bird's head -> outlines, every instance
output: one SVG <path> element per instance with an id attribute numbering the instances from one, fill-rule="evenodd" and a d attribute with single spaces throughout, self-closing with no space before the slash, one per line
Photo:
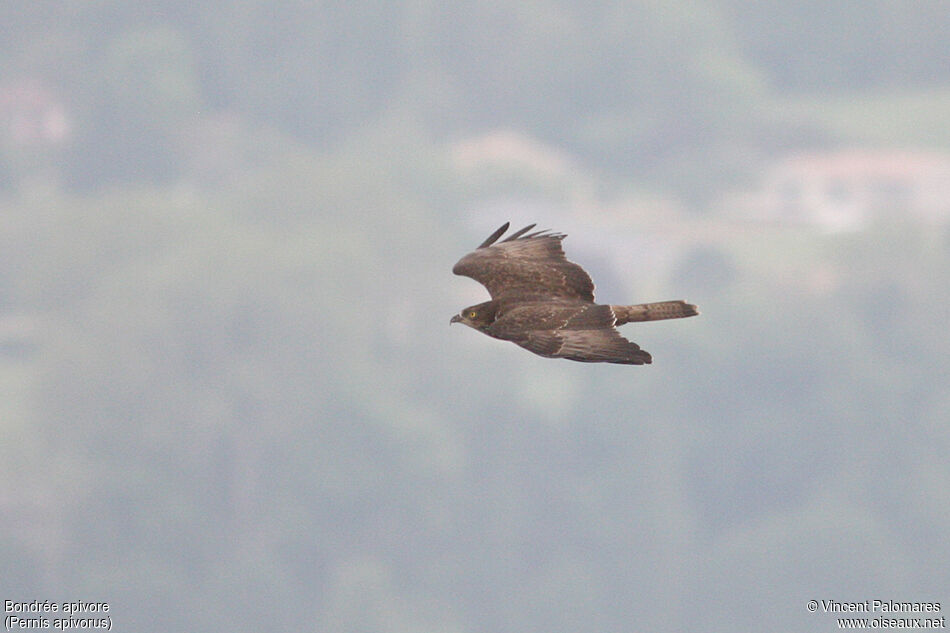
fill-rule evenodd
<path id="1" fill-rule="evenodd" d="M 468 307 L 464 309 L 458 314 L 451 318 L 450 324 L 457 323 L 462 323 L 478 330 L 484 330 L 494 322 L 496 313 L 497 306 L 491 301 Z"/>

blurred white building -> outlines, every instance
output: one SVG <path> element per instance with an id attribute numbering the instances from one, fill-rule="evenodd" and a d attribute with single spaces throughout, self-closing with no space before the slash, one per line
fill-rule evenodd
<path id="1" fill-rule="evenodd" d="M 8 82 L 0 85 L 0 140 L 11 142 L 17 145 L 32 144 L 58 144 L 68 139 L 71 132 L 71 124 L 65 107 L 52 90 L 38 80 L 29 79 L 20 81 Z"/>
<path id="2" fill-rule="evenodd" d="M 950 221 L 950 154 L 920 151 L 885 151 L 850 150 L 834 152 L 792 155 L 776 162 L 766 170 L 758 189 L 730 197 L 725 203 L 732 211 L 750 219 L 783 223 L 812 225 L 830 231 L 858 229 L 870 223 L 894 221 L 914 221 L 932 224 L 941 224 Z"/>

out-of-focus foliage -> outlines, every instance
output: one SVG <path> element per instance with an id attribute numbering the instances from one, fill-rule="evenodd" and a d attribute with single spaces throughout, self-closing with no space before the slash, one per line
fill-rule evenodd
<path id="1" fill-rule="evenodd" d="M 167 180 L 184 175 L 181 155 L 193 137 L 189 117 L 223 109 L 278 128 L 311 143 L 330 147 L 395 111 L 440 135 L 503 126 L 520 128 L 570 148 L 605 172 L 628 179 L 694 181 L 704 187 L 731 168 L 737 149 L 783 143 L 790 132 L 799 138 L 810 127 L 809 120 L 773 120 L 769 88 L 863 90 L 928 86 L 949 80 L 942 56 L 948 25 L 939 2 L 909 4 L 892 0 L 824 5 L 820 3 L 674 2 L 579 3 L 537 0 L 510 7 L 486 3 L 375 2 L 251 4 L 157 2 L 129 4 L 110 0 L 65 7 L 54 3 L 12 3 L 1 11 L 9 36 L 4 52 L 6 77 L 36 75 L 59 86 L 78 119 L 73 147 L 62 159 L 72 183 L 87 187 L 106 180 Z"/>
<path id="2" fill-rule="evenodd" d="M 756 61 L 778 85 L 788 89 L 809 91 L 826 90 L 830 91 L 920 87 L 947 81 L 947 67 L 941 61 L 945 43 L 950 37 L 950 22 L 947 18 L 946 8 L 940 0 L 925 0 L 909 3 L 899 0 L 847 0 L 827 4 L 818 0 L 801 0 L 796 2 L 739 0 L 719 0 L 715 3 L 730 17 L 740 41 Z"/>
<path id="3" fill-rule="evenodd" d="M 831 143 L 947 143 L 945 109 L 949 67 L 934 54 L 947 40 L 934 3 L 560 2 L 299 2 L 238 4 L 102 1 L 10 3 L 0 6 L 0 90 L 64 108 L 66 125 L 36 138 L 0 132 L 0 431 L 0 555 L 2 599 L 107 600 L 120 630 L 491 631 L 734 630 L 834 628 L 831 618 L 804 610 L 809 598 L 941 600 L 938 588 L 950 586 L 948 420 L 950 236 L 946 227 L 896 223 L 833 235 L 717 219 L 703 205 L 772 151 Z M 653 367 L 632 368 L 552 362 L 448 324 L 451 314 L 484 295 L 476 283 L 450 276 L 451 264 L 498 223 L 507 203 L 524 219 L 569 232 L 568 253 L 592 269 L 605 302 L 683 297 L 701 305 L 700 318 L 624 329 L 656 356 Z M 575 161 L 565 175 L 476 177 L 456 168 L 449 147 L 456 138 L 496 128 L 518 129 L 562 148 Z M 682 201 L 688 212 L 611 221 L 604 208 L 630 192 Z M 613 239 L 585 250 L 582 238 L 598 230 Z M 839 27 L 824 39 L 808 26 L 820 23 Z M 578 215 L 552 226 L 566 208 Z"/>

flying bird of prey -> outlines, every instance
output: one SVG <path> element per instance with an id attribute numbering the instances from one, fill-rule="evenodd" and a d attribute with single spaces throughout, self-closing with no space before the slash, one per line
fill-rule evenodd
<path id="1" fill-rule="evenodd" d="M 679 300 L 633 305 L 598 305 L 594 303 L 594 285 L 588 273 L 578 265 L 567 260 L 561 246 L 564 234 L 542 231 L 528 233 L 535 225 L 530 225 L 496 242 L 509 228 L 507 221 L 476 249 L 459 260 L 452 269 L 454 274 L 470 277 L 486 287 L 491 297 L 490 301 L 467 307 L 451 319 L 450 323 L 462 323 L 495 338 L 510 341 L 538 355 L 584 362 L 601 362 L 638 365 L 652 363 L 651 354 L 621 336 L 615 327 L 626 323 L 688 317 L 700 314 L 695 306 Z"/>

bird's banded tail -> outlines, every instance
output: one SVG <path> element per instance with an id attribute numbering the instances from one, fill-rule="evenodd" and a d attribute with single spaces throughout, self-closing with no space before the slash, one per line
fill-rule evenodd
<path id="1" fill-rule="evenodd" d="M 688 317 L 698 315 L 699 311 L 696 306 L 680 300 L 676 300 L 625 306 L 612 304 L 611 308 L 616 318 L 616 326 L 631 322 L 653 321 Z"/>

